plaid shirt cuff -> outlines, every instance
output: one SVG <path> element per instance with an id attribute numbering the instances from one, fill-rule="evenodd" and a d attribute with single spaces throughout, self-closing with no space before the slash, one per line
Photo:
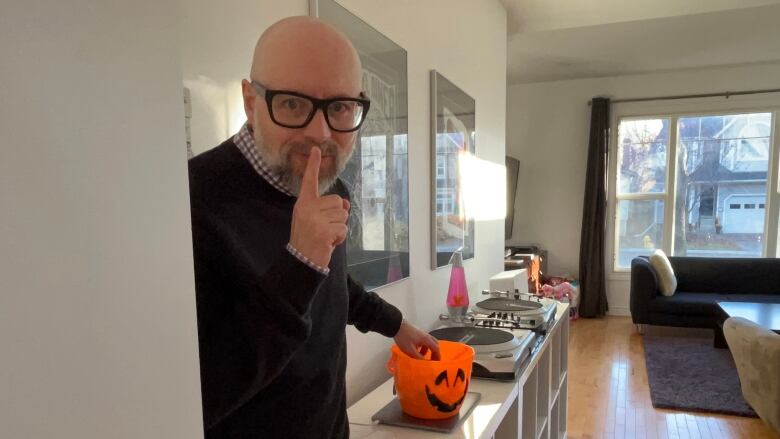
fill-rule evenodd
<path id="1" fill-rule="evenodd" d="M 326 276 L 330 273 L 330 269 L 326 267 L 322 267 L 312 261 L 301 253 L 296 249 L 288 242 L 286 249 L 294 256 L 302 262 L 311 268 Z"/>

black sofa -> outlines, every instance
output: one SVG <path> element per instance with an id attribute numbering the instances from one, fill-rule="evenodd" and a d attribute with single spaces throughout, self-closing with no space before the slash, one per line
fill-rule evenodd
<path id="1" fill-rule="evenodd" d="M 667 297 L 660 294 L 657 276 L 647 257 L 633 258 L 631 265 L 630 307 L 633 322 L 637 324 L 718 329 L 718 324 L 722 317 L 716 302 L 725 301 L 771 303 L 780 303 L 780 258 L 712 258 L 690 257 L 668 257 L 678 282 L 677 289 L 673 296 Z"/>

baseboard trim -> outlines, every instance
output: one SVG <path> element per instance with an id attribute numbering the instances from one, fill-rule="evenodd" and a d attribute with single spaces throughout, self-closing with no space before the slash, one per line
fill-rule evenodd
<path id="1" fill-rule="evenodd" d="M 608 315 L 617 316 L 622 316 L 629 317 L 631 316 L 630 309 L 627 307 L 610 307 L 608 313 Z"/>

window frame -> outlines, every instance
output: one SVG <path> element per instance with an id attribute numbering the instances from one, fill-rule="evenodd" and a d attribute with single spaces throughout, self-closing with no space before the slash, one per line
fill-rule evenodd
<path id="1" fill-rule="evenodd" d="M 679 142 L 678 123 L 681 117 L 721 116 L 730 114 L 767 112 L 772 113 L 771 139 L 769 153 L 764 230 L 763 257 L 780 257 L 780 246 L 778 242 L 780 207 L 780 140 L 778 136 L 780 132 L 780 94 L 761 97 L 749 96 L 741 96 L 684 101 L 668 101 L 617 103 L 612 106 L 610 137 L 609 141 L 607 238 L 605 255 L 608 268 L 607 275 L 609 279 L 628 279 L 630 275 L 630 267 L 618 267 L 619 249 L 617 211 L 618 204 L 621 200 L 634 199 L 659 199 L 658 194 L 617 194 L 619 134 L 620 121 L 659 118 L 670 118 L 670 136 L 667 148 L 667 165 L 664 198 L 664 229 L 661 250 L 672 256 L 676 209 L 674 197 L 677 191 L 677 147 Z"/>
<path id="2" fill-rule="evenodd" d="M 611 212 L 612 221 L 614 225 L 612 232 L 613 245 L 612 248 L 612 259 L 611 264 L 613 271 L 626 271 L 628 268 L 619 267 L 618 263 L 619 257 L 619 252 L 616 246 L 619 242 L 619 235 L 618 219 L 619 211 L 618 206 L 621 201 L 654 201 L 658 200 L 663 201 L 664 211 L 664 226 L 662 246 L 656 248 L 664 248 L 666 237 L 666 227 L 667 221 L 669 189 L 672 182 L 669 171 L 672 147 L 671 143 L 676 133 L 676 127 L 672 126 L 673 118 L 666 116 L 655 116 L 654 115 L 633 117 L 633 116 L 619 118 L 615 125 L 614 136 L 615 147 L 614 152 L 615 162 L 614 166 L 615 170 L 613 179 L 611 181 L 614 187 L 614 207 Z M 620 193 L 618 179 L 618 159 L 621 145 L 619 143 L 620 136 L 619 129 L 620 123 L 624 121 L 641 120 L 647 120 L 651 119 L 669 119 L 669 136 L 666 147 L 666 172 L 664 178 L 664 192 L 652 192 Z"/>

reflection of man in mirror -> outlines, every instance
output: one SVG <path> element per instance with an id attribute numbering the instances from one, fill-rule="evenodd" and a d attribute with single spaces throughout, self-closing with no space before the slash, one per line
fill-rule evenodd
<path id="1" fill-rule="evenodd" d="M 348 436 L 345 385 L 346 355 L 346 324 L 392 337 L 405 353 L 419 358 L 429 350 L 438 357 L 437 340 L 403 320 L 399 310 L 353 281 L 347 273 L 345 242 L 350 197 L 338 177 L 353 150 L 356 134 L 371 104 L 360 90 L 361 68 L 357 53 L 345 36 L 328 25 L 306 16 L 279 20 L 262 34 L 255 49 L 249 79 L 241 82 L 247 122 L 238 133 L 215 148 L 192 159 L 189 164 L 203 409 L 206 438 L 311 437 L 339 438 Z"/>

